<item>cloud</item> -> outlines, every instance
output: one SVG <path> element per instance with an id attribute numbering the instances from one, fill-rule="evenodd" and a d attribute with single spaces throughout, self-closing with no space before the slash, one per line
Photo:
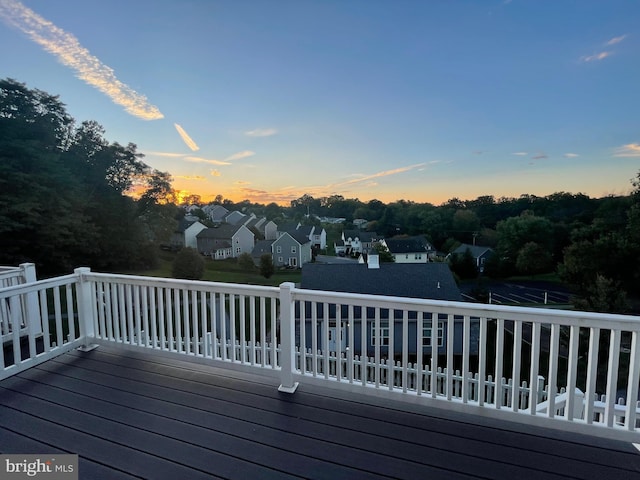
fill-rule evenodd
<path id="1" fill-rule="evenodd" d="M 528 154 L 528 152 L 514 152 L 513 155 L 520 156 L 527 156 Z"/>
<path id="2" fill-rule="evenodd" d="M 618 36 L 611 39 L 604 44 L 607 46 L 611 46 L 619 43 L 623 41 L 627 36 L 627 34 L 623 34 L 625 35 Z"/>
<path id="3" fill-rule="evenodd" d="M 572 158 L 579 157 L 579 155 L 575 153 L 565 153 L 563 156 L 563 157 L 568 158 Z"/>
<path id="4" fill-rule="evenodd" d="M 537 160 L 540 159 L 545 159 L 549 158 L 548 155 L 547 155 L 543 153 L 540 153 L 536 155 L 531 157 L 531 159 Z"/>
<path id="5" fill-rule="evenodd" d="M 259 128 L 243 133 L 247 136 L 254 137 L 266 137 L 274 135 L 278 133 L 276 129 L 274 128 Z"/>
<path id="6" fill-rule="evenodd" d="M 198 145 L 197 145 L 180 125 L 174 122 L 174 126 L 182 139 L 187 146 L 193 151 L 198 151 L 199 149 Z"/>
<path id="7" fill-rule="evenodd" d="M 256 153 L 252 151 L 246 150 L 244 151 L 238 152 L 226 158 L 225 157 L 225 161 L 232 162 L 230 161 L 238 160 L 250 157 L 255 155 Z"/>
<path id="8" fill-rule="evenodd" d="M 612 51 L 603 51 L 603 52 L 592 54 L 594 55 L 584 56 L 580 59 L 584 62 L 600 61 L 612 55 Z"/>
<path id="9" fill-rule="evenodd" d="M 151 152 L 147 152 L 146 155 L 155 156 L 167 157 L 176 158 L 180 158 L 185 156 L 186 155 L 182 153 L 162 152 L 153 151 Z"/>
<path id="10" fill-rule="evenodd" d="M 344 182 L 331 185 L 329 186 L 332 187 L 350 185 L 359 183 L 366 182 L 375 178 L 379 178 L 394 175 L 405 172 L 425 166 L 425 163 L 418 164 L 380 172 L 373 174 L 365 176 L 360 176 L 357 178 Z"/>
<path id="11" fill-rule="evenodd" d="M 205 181 L 205 177 L 204 176 L 196 175 L 191 176 L 189 175 L 176 175 L 178 176 L 174 176 L 174 178 L 189 180 Z"/>
<path id="12" fill-rule="evenodd" d="M 221 166 L 222 165 L 230 165 L 231 163 L 222 160 L 210 159 L 206 159 L 201 157 L 191 156 L 185 156 L 183 160 L 194 163 L 204 163 Z"/>
<path id="13" fill-rule="evenodd" d="M 483 153 L 487 153 L 487 151 L 477 150 L 476 150 L 472 152 L 473 154 L 478 155 L 482 155 Z"/>
<path id="14" fill-rule="evenodd" d="M 64 65 L 74 70 L 77 77 L 106 95 L 115 103 L 123 107 L 127 113 L 145 120 L 156 120 L 164 117 L 157 107 L 151 104 L 144 95 L 138 93 L 116 78 L 114 70 L 105 65 L 85 48 L 81 46 L 77 38 L 71 34 L 56 26 L 19 2 L 14 0 L 3 0 L 0 4 L 0 17 L 7 23 L 19 29 L 33 41 L 55 56 Z"/>
<path id="15" fill-rule="evenodd" d="M 221 172 L 218 170 L 214 169 L 210 171 L 210 175 L 216 177 L 217 177 L 221 176 Z"/>
<path id="16" fill-rule="evenodd" d="M 613 155 L 616 157 L 640 157 L 640 143 L 633 143 L 627 144 L 622 146 L 615 149 L 616 153 Z"/>
<path id="17" fill-rule="evenodd" d="M 237 182 L 233 182 L 237 185 L 243 186 L 246 185 L 250 185 L 251 183 L 252 182 L 244 181 L 235 181 Z"/>

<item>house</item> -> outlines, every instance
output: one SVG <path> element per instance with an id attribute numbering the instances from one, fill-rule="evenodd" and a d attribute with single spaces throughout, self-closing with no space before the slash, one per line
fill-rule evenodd
<path id="1" fill-rule="evenodd" d="M 253 259 L 255 264 L 259 266 L 262 255 L 268 254 L 272 257 L 273 251 L 272 246 L 275 240 L 260 240 L 256 242 L 256 243 L 251 253 Z"/>
<path id="2" fill-rule="evenodd" d="M 265 239 L 270 240 L 275 240 L 277 237 L 277 226 L 274 222 L 270 220 L 262 219 L 263 221 L 257 224 L 256 226 Z"/>
<path id="3" fill-rule="evenodd" d="M 221 224 L 211 228 L 206 228 L 196 235 L 198 252 L 217 260 L 229 258 L 235 258 L 244 253 L 251 253 L 254 246 L 254 234 L 246 226 L 242 225 Z"/>
<path id="4" fill-rule="evenodd" d="M 303 234 L 294 231 L 291 233 L 283 232 L 277 239 L 273 241 L 272 246 L 273 262 L 276 267 L 286 266 L 290 267 L 299 268 L 312 260 L 311 243 L 309 239 Z"/>
<path id="5" fill-rule="evenodd" d="M 196 220 L 191 220 L 185 217 L 179 221 L 169 243 L 173 247 L 184 247 L 197 248 L 197 242 L 196 235 L 208 227 Z"/>
<path id="6" fill-rule="evenodd" d="M 433 246 L 427 242 L 425 238 L 421 236 L 410 237 L 383 239 L 380 242 L 392 255 L 396 263 L 427 263 L 435 254 L 435 250 Z"/>
<path id="7" fill-rule="evenodd" d="M 324 228 L 311 225 L 303 225 L 299 223 L 287 223 L 289 224 L 284 224 L 278 227 L 278 234 L 296 232 L 296 233 L 305 235 L 311 242 L 312 249 L 321 250 L 326 249 L 326 232 Z"/>
<path id="8" fill-rule="evenodd" d="M 211 221 L 215 223 L 219 223 L 223 221 L 225 217 L 230 211 L 221 205 L 210 204 L 203 207 L 202 208 L 203 211 Z"/>
<path id="9" fill-rule="evenodd" d="M 479 272 L 483 272 L 485 263 L 491 256 L 495 254 L 494 250 L 489 247 L 482 246 L 478 246 L 466 244 L 462 244 L 458 247 L 446 257 L 447 259 L 454 255 L 464 255 L 467 250 L 469 250 L 476 264 L 476 268 L 477 268 Z"/>
<path id="10" fill-rule="evenodd" d="M 365 232 L 357 230 L 345 230 L 342 234 L 341 239 L 344 249 L 345 255 L 358 255 L 370 251 L 375 243 L 379 242 L 382 238 L 378 236 L 376 232 Z M 341 245 L 336 244 L 336 252 Z"/>
<path id="11" fill-rule="evenodd" d="M 367 263 L 335 264 L 306 264 L 302 270 L 301 288 L 305 289 L 388 296 L 451 301 L 461 301 L 461 293 L 447 264 L 443 263 L 379 263 L 378 254 L 369 253 Z M 340 310 L 334 305 L 330 305 L 328 317 L 329 321 L 329 350 L 334 351 L 339 350 L 344 351 L 348 346 L 349 328 L 354 328 L 354 345 L 355 353 L 359 354 L 363 351 L 360 321 L 356 320 L 349 326 L 342 319 L 350 317 L 344 305 Z M 408 315 L 408 342 L 410 353 L 415 355 L 417 342 L 417 322 L 421 320 L 423 354 L 431 354 L 431 332 L 433 314 L 412 312 Z M 367 344 L 365 348 L 367 355 L 373 355 L 377 341 L 381 349 L 381 354 L 387 355 L 389 351 L 390 327 L 390 310 L 378 311 L 380 318 L 380 331 L 375 331 L 372 324 L 366 334 Z M 447 334 L 445 326 L 447 317 L 439 315 L 436 332 L 439 353 L 446 354 Z M 394 335 L 393 352 L 402 352 L 402 326 L 398 316 L 399 312 L 393 312 Z M 454 354 L 462 353 L 462 318 L 454 318 Z M 316 335 L 320 342 L 318 348 L 322 348 L 324 313 L 324 305 L 317 305 Z M 311 321 L 313 312 L 311 306 L 307 304 L 305 314 L 305 344 L 310 345 L 313 328 Z M 354 312 L 355 319 L 359 319 L 365 314 L 369 319 L 374 318 L 375 312 L 367 308 Z M 474 323 L 471 328 L 471 337 L 476 338 L 479 333 L 478 324 Z"/>
<path id="12" fill-rule="evenodd" d="M 227 214 L 224 218 L 224 222 L 227 223 L 234 225 L 239 224 L 243 224 L 248 220 L 247 215 L 244 214 L 238 211 L 232 211 Z"/>

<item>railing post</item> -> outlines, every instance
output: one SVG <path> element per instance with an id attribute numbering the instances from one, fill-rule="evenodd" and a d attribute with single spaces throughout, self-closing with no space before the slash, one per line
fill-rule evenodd
<path id="1" fill-rule="evenodd" d="M 91 284 L 83 276 L 90 272 L 90 268 L 86 267 L 75 268 L 74 272 L 78 277 L 77 292 L 79 331 L 80 338 L 82 339 L 83 343 L 79 350 L 87 352 L 97 348 L 98 344 L 90 344 L 90 339 L 95 338 L 95 328 L 93 316 L 93 311 L 91 302 L 96 300 L 92 298 L 91 291 Z"/>
<path id="2" fill-rule="evenodd" d="M 281 384 L 278 388 L 279 392 L 294 393 L 299 383 L 294 381 L 295 351 L 295 337 L 294 333 L 295 315 L 295 310 L 293 302 L 292 291 L 294 284 L 290 282 L 285 282 L 280 285 L 280 318 L 281 350 L 280 354 L 281 362 Z"/>
<path id="3" fill-rule="evenodd" d="M 42 334 L 42 320 L 39 305 L 38 296 L 36 292 L 33 292 L 26 294 L 25 310 L 26 309 L 24 318 L 27 323 L 26 327 L 29 331 L 29 335 L 33 338 L 38 335 Z M 36 268 L 34 263 L 24 263 L 19 265 L 23 272 L 23 277 L 24 283 L 33 283 L 37 281 Z"/>

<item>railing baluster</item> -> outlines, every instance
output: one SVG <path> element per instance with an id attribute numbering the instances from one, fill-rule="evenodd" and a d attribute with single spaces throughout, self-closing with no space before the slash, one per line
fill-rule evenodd
<path id="1" fill-rule="evenodd" d="M 590 327 L 589 344 L 589 350 L 587 364 L 587 373 L 585 399 L 585 419 L 588 424 L 592 423 L 594 419 L 594 403 L 596 399 L 597 378 L 600 332 L 600 328 Z"/>
<path id="2" fill-rule="evenodd" d="M 567 390 L 568 394 L 565 411 L 565 415 L 568 420 L 573 420 L 575 416 L 574 412 L 576 407 L 575 402 L 576 382 L 578 358 L 578 342 L 580 334 L 580 330 L 579 326 L 573 325 L 570 328 L 569 351 L 567 381 Z"/>
<path id="3" fill-rule="evenodd" d="M 494 396 L 496 409 L 501 409 L 503 402 L 503 388 L 501 380 L 503 373 L 504 342 L 504 319 L 498 318 L 496 321 L 496 348 L 495 371 L 495 389 Z"/>
<path id="4" fill-rule="evenodd" d="M 431 312 L 430 316 L 431 318 L 430 322 L 431 328 L 431 363 L 430 367 L 431 377 L 431 397 L 435 399 L 438 393 L 438 378 L 437 374 L 438 366 L 438 349 L 433 347 L 437 345 L 436 330 L 438 327 L 434 328 L 434 321 L 437 327 L 438 316 L 438 313 Z"/>
<path id="5" fill-rule="evenodd" d="M 469 369 L 470 347 L 470 330 L 471 324 L 469 315 L 465 315 L 463 318 L 463 347 L 462 370 L 462 390 L 461 394 L 463 403 L 468 403 L 470 390 L 469 377 Z M 453 317 L 449 320 L 453 323 Z M 452 365 L 452 361 L 451 363 L 448 365 Z"/>
<path id="6" fill-rule="evenodd" d="M 615 419 L 615 409 L 617 386 L 617 381 L 619 364 L 620 346 L 621 332 L 617 329 L 611 329 L 611 331 L 607 375 L 605 417 L 605 423 L 607 427 L 613 427 Z"/>
<path id="7" fill-rule="evenodd" d="M 409 325 L 408 310 L 404 308 L 403 312 L 402 325 L 402 376 L 401 380 L 403 393 L 407 393 L 408 371 L 407 373 L 408 361 L 408 356 L 409 354 L 408 349 Z"/>
<path id="8" fill-rule="evenodd" d="M 490 399 L 487 399 L 485 384 L 487 353 L 487 323 L 488 321 L 486 317 L 480 317 L 479 336 L 479 343 L 478 347 L 479 351 L 478 360 L 478 402 L 479 406 L 484 406 L 485 402 L 491 403 Z"/>
<path id="9" fill-rule="evenodd" d="M 513 359 L 512 378 L 513 382 L 511 394 L 511 407 L 514 412 L 518 411 L 520 403 L 520 395 L 519 386 L 521 382 L 520 378 L 521 362 L 522 340 L 522 332 L 523 326 L 521 321 L 514 321 L 513 346 Z"/>
<path id="10" fill-rule="evenodd" d="M 560 326 L 555 323 L 551 325 L 551 330 L 549 356 L 548 383 L 547 416 L 550 418 L 554 418 L 556 414 L 555 402 L 557 391 L 557 380 L 559 357 L 559 344 Z"/>
<path id="11" fill-rule="evenodd" d="M 625 411 L 625 426 L 627 430 L 632 431 L 636 429 L 637 406 L 638 392 L 638 386 L 640 379 L 640 347 L 638 344 L 638 332 L 632 332 L 629 366 L 629 371 L 627 379 L 627 405 Z"/>
<path id="12" fill-rule="evenodd" d="M 530 415 L 536 415 L 537 411 L 538 387 L 539 360 L 540 354 L 541 330 L 541 324 L 538 322 L 533 322 L 531 327 L 532 329 L 531 352 L 530 361 L 530 369 L 529 378 L 530 388 L 528 402 L 528 407 Z"/>

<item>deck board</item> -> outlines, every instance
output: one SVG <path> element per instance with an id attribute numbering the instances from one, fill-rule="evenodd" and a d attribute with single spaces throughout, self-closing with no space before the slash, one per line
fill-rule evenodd
<path id="1" fill-rule="evenodd" d="M 640 454 L 631 444 L 504 422 L 346 392 L 336 392 L 303 383 L 293 396 L 278 392 L 274 378 L 240 373 L 141 352 L 105 346 L 88 353 L 73 351 L 0 382 L 0 453 L 79 453 L 81 478 L 126 478 L 354 478 L 463 478 L 529 478 L 640 479 Z"/>

